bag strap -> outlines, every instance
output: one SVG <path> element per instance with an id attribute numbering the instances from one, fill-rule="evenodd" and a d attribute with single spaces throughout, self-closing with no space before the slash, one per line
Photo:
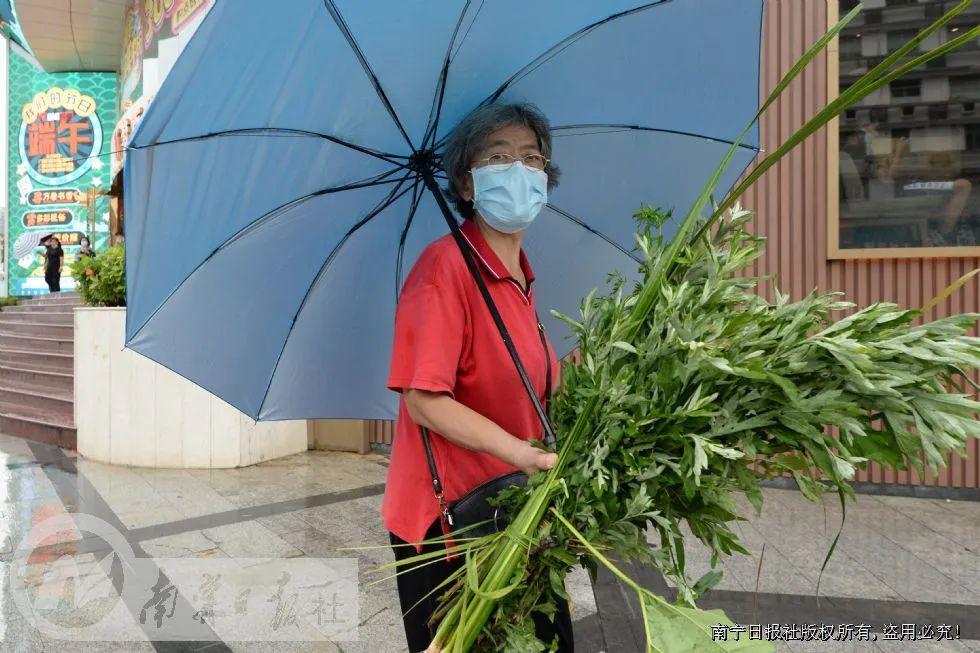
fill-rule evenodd
<path id="1" fill-rule="evenodd" d="M 551 358 L 547 343 L 544 326 L 535 311 L 535 317 L 537 322 L 537 326 L 545 356 L 546 362 L 546 369 L 545 408 L 546 415 L 550 415 L 549 409 L 549 405 L 552 392 L 552 373 Z M 548 419 L 550 425 L 550 416 Z"/>

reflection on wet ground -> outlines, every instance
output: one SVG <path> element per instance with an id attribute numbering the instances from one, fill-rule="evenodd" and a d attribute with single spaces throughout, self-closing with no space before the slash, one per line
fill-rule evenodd
<path id="1" fill-rule="evenodd" d="M 158 470 L 111 466 L 87 461 L 58 448 L 0 435 L 0 626 L 4 651 L 186 651 L 404 651 L 400 617 L 393 582 L 372 583 L 371 569 L 392 560 L 378 514 L 387 464 L 386 456 L 307 452 L 245 468 L 225 470 Z M 980 651 L 980 502 L 863 496 L 848 508 L 848 518 L 838 549 L 823 575 L 819 607 L 813 596 L 820 566 L 840 521 L 839 505 L 810 505 L 792 491 L 769 489 L 762 516 L 742 505 L 749 519 L 737 526 L 752 555 L 723 561 L 724 581 L 705 599 L 706 607 L 720 607 L 742 623 L 916 624 L 920 626 L 959 626 L 959 641 L 891 641 L 881 632 L 876 642 L 778 642 L 779 651 L 944 651 L 964 653 Z M 151 606 L 124 588 L 139 585 L 165 587 L 170 560 L 211 560 L 215 569 L 230 563 L 241 567 L 261 557 L 281 566 L 355 557 L 359 567 L 357 641 L 259 642 L 224 641 L 201 616 L 201 595 L 175 593 L 171 603 Z M 594 590 L 585 572 L 576 572 L 569 581 L 579 651 L 630 651 L 636 644 L 635 607 L 612 579 L 600 575 Z M 686 558 L 695 579 L 710 567 L 704 548 L 690 544 Z M 660 577 L 640 568 L 636 576 L 659 592 L 670 592 Z M 101 641 L 71 641 L 94 622 L 104 628 Z M 160 606 L 178 616 L 157 625 L 154 616 Z M 297 605 L 313 600 L 312 594 L 296 596 Z M 376 546 L 352 551 L 341 548 Z"/>

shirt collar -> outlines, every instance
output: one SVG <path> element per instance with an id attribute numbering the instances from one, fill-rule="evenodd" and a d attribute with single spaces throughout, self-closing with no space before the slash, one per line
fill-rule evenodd
<path id="1" fill-rule="evenodd" d="M 487 242 L 474 219 L 464 220 L 460 228 L 463 235 L 480 262 L 495 279 L 499 280 L 514 279 L 492 248 Z M 519 253 L 519 263 L 529 286 L 534 280 L 534 274 L 522 247 Z"/>

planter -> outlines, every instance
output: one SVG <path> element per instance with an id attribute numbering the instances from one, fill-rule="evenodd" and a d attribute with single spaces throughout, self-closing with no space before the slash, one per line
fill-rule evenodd
<path id="1" fill-rule="evenodd" d="M 74 410 L 79 454 L 93 460 L 115 464 L 151 467 L 188 468 L 226 468 L 244 466 L 307 450 L 307 421 L 256 422 L 222 400 L 166 368 L 124 347 L 126 308 L 79 307 L 74 309 Z"/>

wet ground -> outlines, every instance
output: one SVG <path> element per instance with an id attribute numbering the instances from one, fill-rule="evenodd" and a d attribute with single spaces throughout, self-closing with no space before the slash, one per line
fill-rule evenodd
<path id="1" fill-rule="evenodd" d="M 0 435 L 0 630 L 4 651 L 362 651 L 376 653 L 404 650 L 397 598 L 391 581 L 376 583 L 370 570 L 393 560 L 378 515 L 387 463 L 386 456 L 310 452 L 234 470 L 152 470 L 104 465 L 77 458 L 73 452 Z M 797 641 L 778 641 L 778 650 L 806 652 L 895 651 L 980 652 L 980 503 L 863 495 L 847 507 L 847 522 L 835 554 L 822 577 L 819 603 L 814 595 L 820 566 L 840 523 L 840 508 L 834 496 L 823 505 L 807 503 L 791 490 L 767 489 L 764 513 L 737 526 L 751 555 L 723 561 L 724 581 L 704 599 L 704 607 L 721 607 L 747 630 L 771 637 L 785 631 Z M 356 614 L 335 640 L 252 642 L 242 631 L 218 633 L 208 625 L 206 591 L 154 595 L 172 598 L 151 604 L 131 589 L 141 583 L 162 590 L 172 561 L 203 565 L 215 576 L 264 561 L 294 571 L 338 559 L 356 559 Z M 578 651 L 629 652 L 643 632 L 631 596 L 605 574 L 593 586 L 583 571 L 569 579 Z M 709 568 L 704 548 L 691 544 L 687 555 L 692 577 Z M 98 521 L 40 532 L 58 516 L 97 516 Z M 664 594 L 671 590 L 649 569 L 632 569 L 637 580 Z M 100 640 L 73 641 L 95 623 L 101 628 Z M 290 606 L 314 604 L 313 590 L 302 590 Z M 116 540 L 111 549 L 93 528 L 111 531 Z M 192 628 L 196 641 L 165 641 Z M 289 620 L 277 602 L 267 599 L 280 623 Z M 844 641 L 800 641 L 830 636 Z M 350 552 L 343 547 L 378 546 Z"/>

